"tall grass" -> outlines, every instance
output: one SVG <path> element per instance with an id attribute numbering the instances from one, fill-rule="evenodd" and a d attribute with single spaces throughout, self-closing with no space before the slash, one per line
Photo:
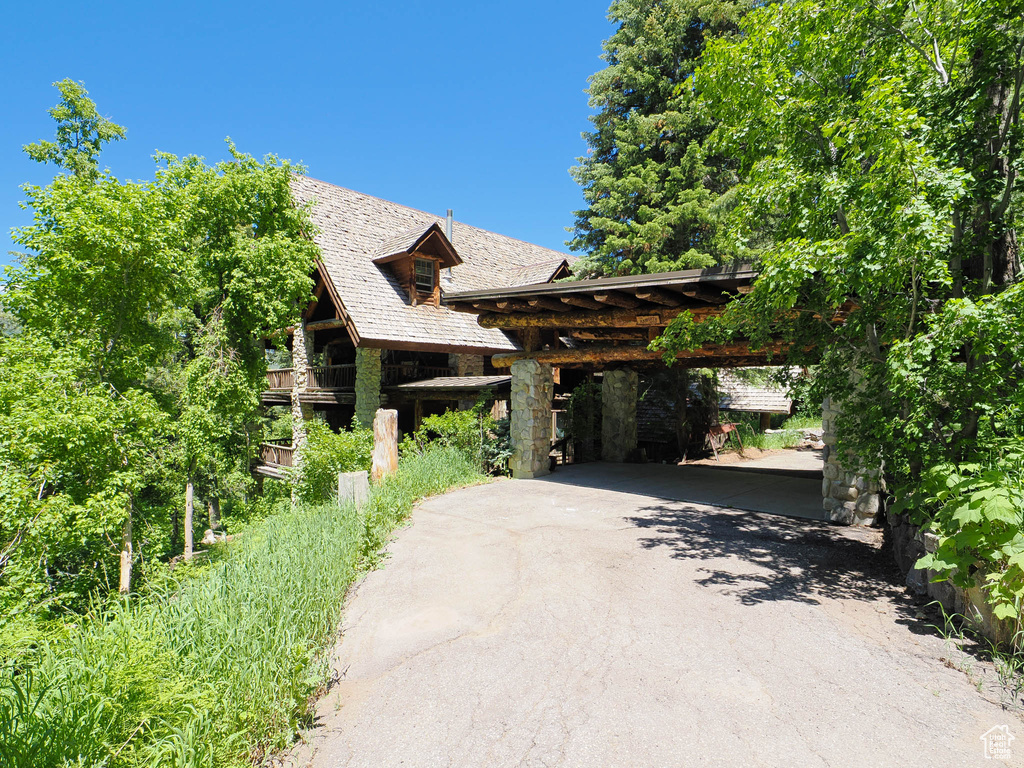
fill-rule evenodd
<path id="1" fill-rule="evenodd" d="M 477 468 L 463 454 L 451 449 L 435 449 L 405 458 L 397 475 L 376 488 L 364 510 L 330 504 L 278 512 L 231 544 L 225 556 L 200 575 L 169 582 L 142 599 L 119 600 L 99 607 L 0 670 L 0 765 L 12 768 L 51 766 L 240 766 L 289 743 L 327 674 L 322 652 L 330 645 L 339 622 L 344 594 L 361 569 L 372 565 L 388 535 L 419 499 L 480 478 Z"/>

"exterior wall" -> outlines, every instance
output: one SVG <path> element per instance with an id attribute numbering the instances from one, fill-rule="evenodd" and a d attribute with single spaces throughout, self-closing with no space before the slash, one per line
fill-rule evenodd
<path id="1" fill-rule="evenodd" d="M 826 397 L 822 412 L 823 424 L 824 460 L 822 489 L 823 507 L 827 512 L 831 521 L 846 524 L 869 526 L 874 524 L 881 510 L 880 471 L 878 467 L 870 468 L 850 454 L 842 457 L 836 449 L 836 427 L 838 420 L 842 418 L 842 410 L 838 404 Z"/>
<path id="2" fill-rule="evenodd" d="M 554 389 L 552 366 L 528 359 L 514 362 L 511 368 L 512 381 L 511 386 L 511 435 L 513 454 L 510 460 L 510 467 L 514 478 L 533 478 L 548 474 L 550 470 L 551 418 Z"/>
<path id="3" fill-rule="evenodd" d="M 602 390 L 602 459 L 611 462 L 625 462 L 637 446 L 637 414 L 638 374 L 633 370 L 626 367 L 613 370 L 606 370 L 603 375 Z"/>
<path id="4" fill-rule="evenodd" d="M 292 353 L 293 383 L 291 398 L 292 430 L 292 445 L 296 449 L 295 456 L 296 463 L 300 460 L 300 448 L 305 444 L 307 435 L 306 426 L 306 421 L 313 417 L 313 409 L 311 405 L 300 403 L 300 394 L 306 390 L 309 358 L 313 350 L 313 336 L 307 329 L 305 321 L 301 321 L 301 325 L 294 330 Z"/>
<path id="5" fill-rule="evenodd" d="M 376 412 L 380 405 L 381 379 L 381 349 L 365 348 L 356 348 L 355 411 L 355 418 L 361 426 L 368 428 L 372 426 Z"/>

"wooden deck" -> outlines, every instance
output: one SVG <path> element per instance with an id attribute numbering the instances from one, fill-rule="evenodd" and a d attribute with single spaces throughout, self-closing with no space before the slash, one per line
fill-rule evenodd
<path id="1" fill-rule="evenodd" d="M 301 402 L 332 404 L 354 404 L 356 369 L 354 364 L 327 366 L 307 366 L 307 386 L 300 396 Z M 447 367 L 406 364 L 382 365 L 381 378 L 381 387 L 393 387 L 407 383 L 453 376 L 453 370 Z M 269 404 L 288 404 L 291 400 L 291 394 L 294 384 L 294 368 L 267 370 L 267 388 L 263 394 L 263 402 Z"/>

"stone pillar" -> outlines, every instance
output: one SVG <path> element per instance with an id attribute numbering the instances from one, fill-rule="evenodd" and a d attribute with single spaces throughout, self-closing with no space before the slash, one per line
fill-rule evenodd
<path id="1" fill-rule="evenodd" d="M 305 444 L 307 434 L 305 422 L 313 418 L 313 406 L 300 402 L 300 396 L 307 388 L 307 379 L 309 359 L 313 351 L 313 336 L 307 329 L 305 321 L 301 321 L 293 333 L 292 357 L 293 383 L 291 398 L 292 429 L 293 431 L 292 441 L 297 462 L 300 448 Z"/>
<path id="2" fill-rule="evenodd" d="M 511 435 L 513 454 L 510 460 L 510 467 L 514 478 L 533 478 L 550 473 L 551 418 L 554 389 L 552 366 L 529 359 L 515 361 L 511 367 Z"/>
<path id="3" fill-rule="evenodd" d="M 850 525 L 869 526 L 874 524 L 879 513 L 881 500 L 879 480 L 880 472 L 879 468 L 868 467 L 851 454 L 841 456 L 836 449 L 836 424 L 843 414 L 840 405 L 826 397 L 822 409 L 824 457 L 822 489 L 823 505 L 831 521 Z"/>
<path id="4" fill-rule="evenodd" d="M 638 374 L 633 370 L 626 367 L 613 370 L 606 370 L 603 375 L 602 390 L 602 459 L 611 462 L 625 462 L 637 446 L 637 427 L 636 408 L 638 389 Z"/>
<path id="5" fill-rule="evenodd" d="M 355 416 L 358 423 L 362 426 L 368 428 L 372 426 L 376 412 L 380 406 L 381 374 L 381 349 L 358 347 L 356 351 L 355 406 Z"/>

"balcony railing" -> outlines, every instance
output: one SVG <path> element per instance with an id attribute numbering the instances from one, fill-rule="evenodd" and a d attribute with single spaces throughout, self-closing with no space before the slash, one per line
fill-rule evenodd
<path id="1" fill-rule="evenodd" d="M 355 385 L 356 366 L 352 364 L 345 365 L 308 367 L 307 372 L 307 388 L 316 389 L 354 389 Z"/>
<path id="2" fill-rule="evenodd" d="M 424 366 L 412 364 L 399 364 L 382 366 L 382 385 L 391 386 L 407 382 L 416 381 L 433 378 L 454 376 L 452 368 L 436 366 Z"/>
<path id="3" fill-rule="evenodd" d="M 307 389 L 326 390 L 351 390 L 355 389 L 356 368 L 354 364 L 328 366 L 311 366 L 307 368 Z M 381 382 L 383 386 L 393 386 L 402 383 L 440 377 L 446 377 L 455 375 L 451 368 L 438 366 L 424 366 L 413 364 L 392 364 L 382 366 Z M 290 391 L 294 385 L 294 368 L 267 370 L 268 391 Z"/>
<path id="4" fill-rule="evenodd" d="M 270 369 L 267 372 L 268 390 L 291 390 L 293 387 L 293 368 Z"/>
<path id="5" fill-rule="evenodd" d="M 278 444 L 265 442 L 261 444 L 260 449 L 261 460 L 265 464 L 283 467 L 293 467 L 294 449 L 291 445 Z"/>

